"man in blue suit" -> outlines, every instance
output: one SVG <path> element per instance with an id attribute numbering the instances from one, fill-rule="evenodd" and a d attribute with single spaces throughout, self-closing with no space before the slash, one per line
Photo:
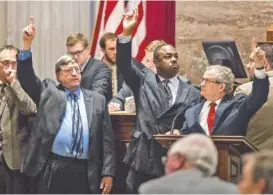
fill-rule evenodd
<path id="1" fill-rule="evenodd" d="M 262 106 L 267 100 L 269 89 L 269 81 L 264 67 L 265 63 L 265 53 L 258 47 L 253 53 L 253 57 L 255 64 L 254 78 L 252 92 L 249 96 L 242 94 L 238 94 L 233 97 L 231 93 L 233 88 L 234 76 L 230 69 L 224 66 L 216 65 L 208 67 L 202 79 L 201 86 L 201 94 L 205 99 L 204 101 L 188 109 L 185 114 L 185 119 L 186 119 L 180 132 L 183 134 L 197 132 L 209 135 L 245 135 L 249 120 Z"/>

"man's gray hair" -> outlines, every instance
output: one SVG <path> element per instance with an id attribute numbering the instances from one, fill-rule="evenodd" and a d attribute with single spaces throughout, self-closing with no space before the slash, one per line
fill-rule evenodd
<path id="1" fill-rule="evenodd" d="M 244 164 L 247 162 L 251 163 L 251 169 L 253 181 L 253 183 L 258 182 L 259 179 L 264 179 L 265 181 L 265 188 L 263 193 L 266 194 L 273 194 L 273 152 L 271 151 L 260 151 L 262 152 L 257 152 L 244 155 L 243 158 Z"/>
<path id="2" fill-rule="evenodd" d="M 185 160 L 190 164 L 194 166 L 199 169 L 207 175 L 212 176 L 216 171 L 217 166 L 218 162 L 218 152 L 215 145 L 214 144 L 210 137 L 200 134 L 191 134 L 183 138 L 182 138 L 175 142 L 171 147 L 169 151 L 169 154 L 180 154 L 185 157 Z"/>
<path id="3" fill-rule="evenodd" d="M 55 72 L 57 72 L 61 71 L 61 67 L 70 64 L 68 63 L 72 63 L 76 62 L 75 58 L 71 55 L 67 54 L 64 54 L 64 55 L 60 57 L 57 61 L 55 65 Z"/>
<path id="4" fill-rule="evenodd" d="M 226 85 L 226 92 L 227 94 L 232 92 L 233 90 L 234 81 L 235 77 L 230 68 L 220 65 L 211 65 L 213 66 L 209 66 L 206 70 L 206 72 L 213 72 L 216 76 L 216 81 L 220 83 L 225 83 Z"/>

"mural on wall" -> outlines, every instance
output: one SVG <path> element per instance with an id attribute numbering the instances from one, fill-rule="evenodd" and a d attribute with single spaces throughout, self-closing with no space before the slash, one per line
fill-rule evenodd
<path id="1" fill-rule="evenodd" d="M 251 41 L 254 36 L 257 41 L 266 41 L 266 30 L 268 25 L 273 22 L 273 2 L 260 1 L 254 2 L 249 1 L 243 2 L 224 1 L 220 2 L 213 1 L 209 2 L 203 1 L 196 1 L 192 2 L 176 1 L 176 47 L 179 54 L 181 70 L 181 74 L 187 74 L 193 83 L 199 83 L 202 75 L 208 62 L 203 51 L 202 40 L 235 40 L 237 46 L 242 60 L 243 64 L 247 65 L 251 47 Z"/>

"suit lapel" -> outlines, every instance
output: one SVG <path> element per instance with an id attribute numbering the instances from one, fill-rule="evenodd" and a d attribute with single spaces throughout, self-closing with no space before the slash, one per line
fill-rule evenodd
<path id="1" fill-rule="evenodd" d="M 6 106 L 7 102 L 6 96 L 4 96 L 3 95 L 2 100 L 0 103 L 0 119 L 2 115 Z"/>
<path id="2" fill-rule="evenodd" d="M 88 124 L 88 129 L 90 130 L 92 119 L 93 111 L 94 107 L 93 103 L 94 105 L 94 101 L 90 94 L 87 93 L 86 90 L 82 89 L 83 93 L 84 100 L 85 104 L 86 111 Z"/>
<path id="3" fill-rule="evenodd" d="M 193 117 L 194 123 L 194 124 L 197 123 L 199 123 L 199 117 L 203 106 L 205 102 L 205 99 L 204 101 L 196 105 L 195 109 L 194 110 L 193 116 L 194 118 Z"/>
<path id="4" fill-rule="evenodd" d="M 171 111 L 174 107 L 179 105 L 183 105 L 184 102 L 187 96 L 189 91 L 189 87 L 186 87 L 180 79 L 178 76 L 179 81 L 179 85 L 177 93 L 176 99 L 174 103 L 171 107 L 166 106 L 167 108 L 165 110 L 158 118 L 162 117 L 162 116 Z M 181 108 L 177 113 L 182 109 L 183 109 L 185 105 L 183 106 L 181 106 Z M 164 94 L 165 96 L 165 91 Z"/>

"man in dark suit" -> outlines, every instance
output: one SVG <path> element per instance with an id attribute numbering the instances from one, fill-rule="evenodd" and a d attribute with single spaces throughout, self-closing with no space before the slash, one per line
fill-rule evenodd
<path id="1" fill-rule="evenodd" d="M 161 156 L 165 154 L 163 148 L 153 139 L 153 135 L 165 133 L 171 129 L 173 119 L 180 110 L 183 114 L 183 109 L 192 105 L 199 99 L 199 91 L 181 80 L 177 75 L 179 70 L 177 62 L 178 55 L 174 47 L 167 44 L 159 46 L 155 51 L 155 55 L 154 59 L 157 70 L 157 74 L 145 67 L 140 69 L 131 64 L 131 36 L 134 29 L 137 24 L 138 13 L 137 12 L 130 12 L 125 14 L 123 22 L 123 31 L 122 36 L 119 36 L 117 44 L 117 66 L 123 75 L 126 83 L 130 86 L 134 94 L 136 107 L 136 120 L 132 134 L 132 138 L 127 151 L 124 161 L 130 166 L 130 170 L 127 179 L 128 190 L 132 193 L 136 193 L 140 184 L 152 178 L 160 176 L 164 174 L 164 169 L 160 161 Z"/>
<path id="2" fill-rule="evenodd" d="M 68 36 L 66 43 L 68 53 L 74 56 L 81 68 L 81 74 L 82 76 L 81 85 L 83 88 L 95 91 L 106 97 L 108 102 L 112 97 L 111 78 L 111 72 L 109 68 L 106 64 L 99 60 L 94 59 L 90 55 L 90 48 L 89 43 L 87 39 L 83 34 L 79 33 L 75 33 Z"/>
<path id="3" fill-rule="evenodd" d="M 147 182 L 141 185 L 139 189 L 140 194 L 237 194 L 236 187 L 235 185 L 222 180 L 212 175 L 216 172 L 218 161 L 218 154 L 217 149 L 212 140 L 207 136 L 200 134 L 192 134 L 184 138 L 177 140 L 171 147 L 168 152 L 167 157 L 162 158 L 162 162 L 165 164 L 165 176 Z"/>
<path id="4" fill-rule="evenodd" d="M 266 101 L 269 91 L 269 80 L 264 69 L 265 59 L 264 51 L 259 48 L 257 48 L 254 53 L 253 58 L 255 62 L 255 68 L 253 86 L 251 95 L 239 94 L 233 96 L 231 92 L 233 88 L 234 76 L 230 69 L 220 65 L 216 65 L 208 67 L 202 79 L 201 88 L 201 94 L 205 99 L 204 101 L 188 109 L 185 114 L 186 120 L 181 131 L 182 134 L 187 133 L 199 132 L 208 135 L 245 135 L 249 121 L 251 118 L 262 106 Z"/>
<path id="5" fill-rule="evenodd" d="M 117 35 L 113 33 L 109 32 L 107 32 L 101 36 L 99 43 L 101 48 L 102 54 L 103 52 L 103 57 L 102 61 L 110 68 L 111 72 L 111 83 L 112 95 L 115 96 L 122 86 L 122 84 L 124 81 L 123 77 L 118 69 L 117 70 L 116 63 L 116 43 Z"/>
<path id="6" fill-rule="evenodd" d="M 23 42 L 18 63 L 18 76 L 22 83 L 22 87 L 28 91 L 32 90 L 38 106 L 36 120 L 33 126 L 33 131 L 30 137 L 29 146 L 23 162 L 22 171 L 29 176 L 36 176 L 40 173 L 40 178 L 41 184 L 38 192 L 42 193 L 100 193 L 100 188 L 104 194 L 111 191 L 115 169 L 116 159 L 115 161 L 114 136 L 112 130 L 110 118 L 107 109 L 107 101 L 103 96 L 95 92 L 81 88 L 80 85 L 81 80 L 80 67 L 73 57 L 69 55 L 62 56 L 57 62 L 55 66 L 56 77 L 60 84 L 58 85 L 52 80 L 48 79 L 41 81 L 36 76 L 33 69 L 30 49 L 31 43 L 35 35 L 35 29 L 32 21 L 29 26 L 24 29 L 23 34 Z"/>

